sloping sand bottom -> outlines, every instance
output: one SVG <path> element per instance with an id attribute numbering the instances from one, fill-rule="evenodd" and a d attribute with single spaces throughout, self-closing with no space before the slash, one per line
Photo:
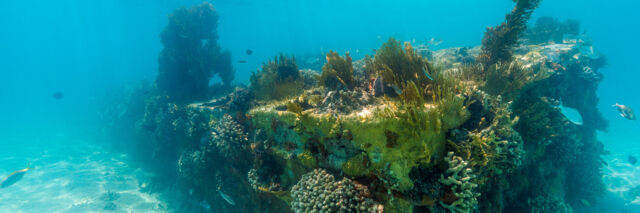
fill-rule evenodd
<path id="1" fill-rule="evenodd" d="M 612 137 L 611 135 L 601 134 L 600 139 L 605 143 L 605 147 L 611 154 L 603 156 L 603 160 L 607 163 L 603 169 L 603 181 L 606 187 L 607 192 L 598 204 L 595 204 L 594 208 L 576 209 L 576 212 L 583 212 L 587 213 L 594 212 L 619 212 L 623 213 L 640 212 L 640 194 L 632 189 L 640 187 L 640 163 L 630 164 L 628 157 L 633 156 L 640 159 L 640 148 L 635 144 L 627 142 L 633 141 L 626 137 Z"/>
<path id="2" fill-rule="evenodd" d="M 107 152 L 100 147 L 81 140 L 75 141 L 64 140 L 64 136 L 58 136 L 56 140 L 47 141 L 40 139 L 28 140 L 16 138 L 0 142 L 0 175 L 2 179 L 15 170 L 23 169 L 29 164 L 36 169 L 28 171 L 23 178 L 13 185 L 0 189 L 0 208 L 4 212 L 167 212 L 166 205 L 159 198 L 159 194 L 149 194 L 141 191 L 150 178 L 150 174 L 146 173 L 139 169 L 130 167 L 126 162 L 128 158 L 124 155 Z"/>

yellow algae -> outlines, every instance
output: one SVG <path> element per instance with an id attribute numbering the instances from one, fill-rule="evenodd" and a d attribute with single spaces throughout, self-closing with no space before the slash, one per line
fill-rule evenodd
<path id="1" fill-rule="evenodd" d="M 359 177 L 367 174 L 369 170 L 368 167 L 368 162 L 369 162 L 368 158 L 365 153 L 361 153 L 351 158 L 345 163 L 342 166 L 342 168 L 343 172 L 349 176 L 354 177 Z"/>
<path id="2" fill-rule="evenodd" d="M 270 107 L 264 107 L 250 111 L 253 122 L 258 128 L 274 129 L 278 125 L 292 128 L 299 136 L 301 144 L 305 144 L 311 139 L 323 143 L 327 139 L 333 138 L 339 135 L 347 135 L 354 146 L 365 152 L 361 155 L 352 157 L 342 165 L 343 172 L 350 176 L 361 176 L 368 170 L 373 169 L 384 171 L 389 171 L 391 177 L 395 178 L 394 190 L 404 191 L 412 188 L 413 184 L 408 175 L 411 169 L 419 165 L 430 165 L 432 156 L 443 156 L 446 132 L 450 129 L 459 126 L 468 118 L 468 113 L 465 107 L 461 96 L 451 96 L 442 104 L 423 104 L 422 108 L 392 101 L 388 101 L 380 106 L 345 115 L 322 114 L 309 110 L 304 113 L 294 113 L 287 111 L 276 111 L 274 106 L 283 103 L 279 102 Z M 312 153 L 306 150 L 297 156 L 306 158 L 302 164 L 308 167 L 313 164 L 308 155 Z M 370 168 L 366 169 L 355 166 L 362 163 L 366 156 Z M 286 152 L 283 148 L 278 152 Z M 416 87 L 410 83 L 409 86 Z"/>
<path id="3" fill-rule="evenodd" d="M 292 200 L 292 199 L 291 195 L 289 191 L 272 191 L 265 187 L 261 186 L 259 186 L 258 189 L 260 191 L 271 194 L 284 201 L 289 204 Z"/>
<path id="4" fill-rule="evenodd" d="M 395 197 L 393 198 L 388 200 L 385 206 L 384 212 L 391 213 L 396 213 L 413 212 L 413 204 L 409 201 L 405 199 L 399 197 Z"/>
<path id="5" fill-rule="evenodd" d="M 317 166 L 317 162 L 315 158 L 312 154 L 312 153 L 308 151 L 304 151 L 297 156 L 301 164 L 305 166 L 310 168 L 314 168 Z"/>

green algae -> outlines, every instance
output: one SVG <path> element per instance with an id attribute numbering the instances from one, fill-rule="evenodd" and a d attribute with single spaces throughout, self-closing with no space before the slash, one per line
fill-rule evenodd
<path id="1" fill-rule="evenodd" d="M 300 143 L 302 147 L 311 140 L 316 140 L 322 143 L 347 131 L 353 145 L 364 152 L 368 158 L 370 170 L 380 170 L 388 168 L 391 174 L 397 181 L 397 190 L 402 191 L 410 189 L 413 185 L 408 175 L 412 167 L 423 164 L 432 165 L 432 156 L 443 156 L 446 131 L 463 123 L 468 116 L 461 101 L 451 101 L 456 106 L 442 105 L 428 105 L 410 109 L 399 107 L 405 105 L 394 101 L 390 101 L 380 107 L 368 108 L 344 116 L 333 116 L 329 114 L 315 113 L 310 111 L 304 116 L 288 111 L 274 111 L 276 104 L 252 110 L 248 113 L 252 118 L 253 123 L 257 128 L 272 129 L 279 123 L 285 126 L 292 127 L 300 137 Z M 356 176 L 364 173 L 364 171 L 354 171 L 353 167 L 347 166 L 349 171 L 344 173 Z M 271 136 L 276 141 L 286 141 L 276 135 L 271 131 Z M 459 95 L 454 100 L 463 99 Z M 407 119 L 410 115 L 415 119 Z"/>
<path id="2" fill-rule="evenodd" d="M 332 90 L 335 90 L 339 88 L 352 89 L 354 88 L 356 84 L 353 72 L 352 59 L 348 52 L 346 53 L 344 57 L 340 57 L 337 52 L 330 51 L 326 56 L 327 61 L 322 68 L 322 73 L 319 80 L 320 85 L 321 85 Z"/>
<path id="3" fill-rule="evenodd" d="M 281 54 L 275 57 L 273 60 L 263 64 L 261 70 L 252 74 L 250 78 L 251 85 L 251 89 L 258 100 L 279 100 L 288 97 L 299 95 L 304 87 L 304 80 L 299 70 L 294 57 L 289 57 L 285 54 Z"/>

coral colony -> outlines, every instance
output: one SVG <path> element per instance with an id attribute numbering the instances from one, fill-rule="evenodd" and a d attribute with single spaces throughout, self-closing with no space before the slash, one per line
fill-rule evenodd
<path id="1" fill-rule="evenodd" d="M 517 0 L 514 8 L 502 24 L 487 29 L 480 47 L 452 48 L 435 51 L 414 48 L 411 43 L 390 39 L 371 56 L 356 61 L 348 53 L 328 52 L 321 70 L 300 70 L 294 57 L 282 54 L 265 63 L 251 77 L 249 86 L 232 88 L 233 71 L 230 56 L 217 42 L 217 12 L 210 3 L 176 10 L 169 18 L 169 23 L 161 35 L 164 46 L 159 58 L 159 72 L 154 86 L 147 86 L 151 93 L 131 92 L 129 99 L 145 99 L 126 106 L 137 120 L 113 116 L 112 123 L 137 123 L 134 134 L 141 148 L 136 154 L 161 165 L 159 183 L 172 183 L 174 179 L 195 203 L 210 203 L 210 210 L 217 212 L 570 212 L 573 208 L 592 205 L 604 191 L 601 174 L 603 146 L 595 137 L 596 130 L 606 130 L 607 124 L 596 107 L 598 100 L 595 91 L 603 76 L 598 70 L 606 64 L 604 56 L 595 51 L 588 37 L 580 32 L 577 21 L 562 22 L 546 16 L 527 29 L 527 22 L 540 0 Z M 584 122 L 577 125 L 562 114 L 559 105 L 577 109 Z M 220 76 L 224 85 L 212 86 L 207 83 L 215 75 Z M 229 205 L 230 197 L 237 205 Z"/>

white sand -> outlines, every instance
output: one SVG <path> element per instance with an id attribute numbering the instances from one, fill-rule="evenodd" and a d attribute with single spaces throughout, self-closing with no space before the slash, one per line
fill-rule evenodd
<path id="1" fill-rule="evenodd" d="M 125 163 L 127 159 L 125 155 L 106 152 L 100 147 L 81 140 L 71 142 L 62 136 L 56 136 L 54 140 L 16 138 L 0 141 L 0 175 L 2 179 L 13 171 L 25 168 L 28 162 L 37 169 L 27 172 L 22 180 L 13 185 L 6 188 L 0 189 L 0 208 L 2 212 L 167 212 L 166 205 L 159 199 L 159 195 L 140 192 L 140 186 L 148 182 L 150 175 Z M 110 201 L 100 198 L 109 191 L 119 194 L 116 200 Z M 115 203 L 115 210 L 104 210 L 108 204 L 113 207 Z"/>

